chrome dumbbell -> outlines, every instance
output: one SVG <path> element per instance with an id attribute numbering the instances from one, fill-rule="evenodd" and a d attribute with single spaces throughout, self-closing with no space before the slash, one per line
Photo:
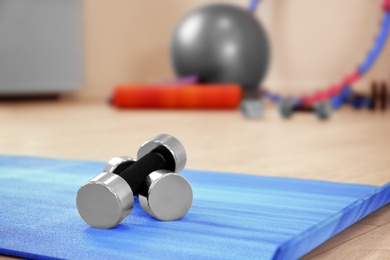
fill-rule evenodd
<path id="1" fill-rule="evenodd" d="M 278 107 L 279 113 L 283 119 L 288 119 L 292 116 L 294 112 L 314 112 L 316 115 L 318 119 L 324 120 L 328 119 L 331 115 L 333 110 L 332 105 L 330 102 L 326 101 L 316 103 L 313 107 L 307 107 L 303 106 L 295 105 L 293 101 L 288 99 L 284 99 L 279 102 Z"/>
<path id="2" fill-rule="evenodd" d="M 152 216 L 157 219 L 166 221 L 179 219 L 187 213 L 192 203 L 192 190 L 190 185 L 186 179 L 180 174 L 167 170 L 156 170 L 148 175 L 140 188 L 138 194 L 141 207 Z M 117 157 L 110 160 L 105 169 L 106 172 L 118 173 L 127 166 L 123 166 L 134 160 L 130 157 L 121 156 L 123 157 Z"/>
<path id="3" fill-rule="evenodd" d="M 192 190 L 190 185 L 185 178 L 175 172 L 181 171 L 184 167 L 186 162 L 186 153 L 182 144 L 175 138 L 169 135 L 163 134 L 157 136 L 143 144 L 138 151 L 138 160 L 136 161 L 129 157 L 117 157 L 110 160 L 103 172 L 83 185 L 79 190 L 77 194 L 76 202 L 79 213 L 86 223 L 97 228 L 110 228 L 115 226 L 121 222 L 132 210 L 134 203 L 134 195 L 141 193 L 139 196 L 141 205 L 147 212 L 156 218 L 162 220 L 175 220 L 180 218 L 186 214 L 190 207 L 192 202 Z"/>

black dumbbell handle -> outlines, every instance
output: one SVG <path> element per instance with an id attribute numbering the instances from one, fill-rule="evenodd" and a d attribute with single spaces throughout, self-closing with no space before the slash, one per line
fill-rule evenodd
<path id="1" fill-rule="evenodd" d="M 134 162 L 128 167 L 121 171 L 118 166 L 120 172 L 115 171 L 113 172 L 117 174 L 123 178 L 129 185 L 134 195 L 138 194 L 141 185 L 148 175 L 154 171 L 162 169 L 166 169 L 166 161 L 163 155 L 155 152 L 150 152 L 152 153 L 147 154 L 135 162 Z"/>
<path id="2" fill-rule="evenodd" d="M 118 166 L 114 171 L 114 173 L 120 176 L 128 183 L 131 188 L 134 195 L 138 194 L 141 186 L 143 182 L 149 174 L 157 170 L 166 169 L 164 170 L 175 171 L 175 160 L 170 152 L 164 146 L 159 146 L 149 153 L 139 159 L 135 162 L 125 162 Z"/>
<path id="3" fill-rule="evenodd" d="M 313 112 L 313 107 L 305 106 L 295 106 L 293 109 L 294 112 Z"/>

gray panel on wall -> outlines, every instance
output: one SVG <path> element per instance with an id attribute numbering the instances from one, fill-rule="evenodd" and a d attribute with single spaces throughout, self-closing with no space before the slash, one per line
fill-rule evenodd
<path id="1" fill-rule="evenodd" d="M 74 90 L 83 83 L 83 46 L 81 0 L 0 0 L 0 94 L 39 94 L 68 92 Z"/>

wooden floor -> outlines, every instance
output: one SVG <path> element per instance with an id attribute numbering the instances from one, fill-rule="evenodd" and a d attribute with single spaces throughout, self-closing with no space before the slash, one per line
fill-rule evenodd
<path id="1" fill-rule="evenodd" d="M 273 107 L 268 109 L 261 120 L 247 121 L 236 111 L 118 111 L 101 102 L 59 101 L 45 101 L 43 102 L 22 102 L 0 103 L 0 154 L 13 155 L 27 155 L 73 159 L 101 160 L 105 161 L 116 155 L 135 155 L 140 144 L 150 137 L 160 133 L 168 133 L 176 136 L 184 143 L 188 154 L 187 168 L 191 169 L 221 171 L 259 175 L 280 176 L 351 183 L 382 185 L 390 181 L 390 113 L 345 110 L 335 113 L 331 120 L 327 122 L 318 121 L 312 114 L 298 114 L 290 121 L 281 121 Z M 390 205 L 362 220 L 306 255 L 303 259 L 390 259 Z"/>

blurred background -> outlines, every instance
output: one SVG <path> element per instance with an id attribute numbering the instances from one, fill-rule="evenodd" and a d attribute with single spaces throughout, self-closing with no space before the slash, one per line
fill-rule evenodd
<path id="1" fill-rule="evenodd" d="M 147 2 L 149 1 L 65 0 L 52 1 L 48 0 L 20 1 L 1 0 L 0 5 L 0 69 L 0 92 L 16 81 L 32 85 L 49 85 L 83 99 L 106 100 L 117 83 L 148 83 L 164 81 L 175 77 L 170 62 L 169 45 L 174 30 L 185 15 L 196 8 L 206 4 L 221 2 L 194 0 L 179 1 L 173 0 Z M 266 78 L 261 84 L 280 93 L 304 93 L 311 90 L 326 88 L 331 84 L 340 81 L 344 75 L 355 70 L 357 65 L 365 58 L 379 31 L 383 13 L 381 9 L 381 0 L 315 0 L 275 1 L 263 0 L 255 14 L 256 18 L 263 24 L 271 45 L 271 61 Z M 357 85 L 357 89 L 366 91 L 373 80 L 381 81 L 390 79 L 390 72 L 388 62 L 390 58 L 390 48 L 389 43 L 373 68 Z M 45 80 L 39 79 L 35 82 L 31 81 L 35 69 L 40 74 L 39 68 L 51 68 Z M 15 52 L 11 56 L 9 49 L 4 42 L 16 41 L 19 37 L 25 44 L 19 48 L 12 47 Z M 223 1 L 246 8 L 250 1 Z M 26 48 L 28 41 L 33 47 L 45 42 L 45 49 L 33 48 Z M 28 19 L 36 22 L 28 28 L 22 23 Z M 33 53 L 48 53 L 39 59 L 33 59 Z M 9 66 L 10 58 L 18 61 L 14 68 Z M 12 78 L 3 76 L 11 74 L 19 76 Z M 59 68 L 54 70 L 53 63 Z M 41 15 L 50 11 L 49 15 Z M 25 64 L 24 69 L 19 64 Z"/>
<path id="2" fill-rule="evenodd" d="M 357 0 L 321 0 L 271 1 L 263 0 L 255 15 L 264 26 L 269 38 L 271 47 L 271 62 L 268 73 L 263 85 L 284 93 L 314 89 L 325 88 L 331 84 L 340 81 L 343 76 L 353 70 L 366 56 L 374 41 L 379 29 L 383 13 L 380 7 L 381 1 Z M 162 1 L 150 3 L 143 1 L 88 1 L 84 3 L 85 38 L 86 88 L 80 93 L 84 96 L 100 98 L 107 96 L 112 86 L 119 82 L 154 82 L 175 77 L 170 65 L 169 52 L 169 44 L 173 31 L 185 14 L 200 6 L 219 1 Z M 374 79 L 387 81 L 390 77 L 388 62 L 390 58 L 390 50 L 388 46 L 376 65 L 360 84 L 363 89 Z M 224 1 L 246 8 L 249 1 Z"/>
<path id="3" fill-rule="evenodd" d="M 351 72 L 366 56 L 372 45 L 379 30 L 383 13 L 380 0 L 319 0 L 273 1 L 263 0 L 255 15 L 262 23 L 269 37 L 271 48 L 271 64 L 263 85 L 282 93 L 303 92 L 313 89 L 325 88 L 341 79 L 345 74 Z M 178 1 L 172 0 L 151 2 L 143 1 L 105 1 L 85 0 L 84 5 L 86 83 L 81 95 L 90 98 L 104 98 L 110 93 L 111 87 L 119 82 L 155 82 L 174 77 L 169 58 L 169 44 L 174 29 L 186 14 L 196 8 L 206 4 L 221 2 L 196 0 Z M 389 64 L 390 50 L 388 44 L 385 51 L 371 72 L 359 84 L 359 88 L 368 90 L 368 84 L 373 80 L 390 80 Z M 224 1 L 246 8 L 250 1 Z"/>

